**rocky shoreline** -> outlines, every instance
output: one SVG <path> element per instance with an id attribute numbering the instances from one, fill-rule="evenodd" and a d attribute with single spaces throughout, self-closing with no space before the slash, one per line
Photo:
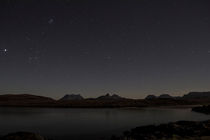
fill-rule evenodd
<path id="1" fill-rule="evenodd" d="M 192 121 L 180 121 L 166 124 L 154 125 L 143 126 L 132 129 L 123 133 L 123 136 L 118 136 L 120 137 L 114 136 L 110 139 L 113 140 L 209 140 L 210 138 L 210 120 L 205 121 L 200 122 Z"/>
<path id="2" fill-rule="evenodd" d="M 204 106 L 193 107 L 192 110 L 193 111 L 206 114 L 210 114 L 210 105 L 202 105 Z"/>
<path id="3" fill-rule="evenodd" d="M 210 120 L 206 120 L 208 121 L 180 121 L 157 125 L 150 125 L 137 127 L 129 131 L 125 131 L 122 136 L 113 136 L 112 135 L 111 140 L 209 140 L 210 138 Z M 15 133 L 11 133 L 4 136 L 0 136 L 0 140 L 53 140 L 44 137 L 38 134 L 29 132 L 17 132 Z"/>
<path id="4" fill-rule="evenodd" d="M 208 121 L 180 121 L 157 125 L 150 125 L 137 127 L 128 131 L 122 132 L 124 133 L 120 136 L 113 136 L 112 135 L 111 140 L 210 140 L 210 120 L 206 120 Z M 14 132 L 16 133 L 11 133 L 4 136 L 0 136 L 0 140 L 53 140 L 44 137 L 38 134 L 29 132 Z M 192 107 L 192 111 L 193 111 L 206 114 L 210 114 L 210 105 L 204 105 L 202 106 Z"/>

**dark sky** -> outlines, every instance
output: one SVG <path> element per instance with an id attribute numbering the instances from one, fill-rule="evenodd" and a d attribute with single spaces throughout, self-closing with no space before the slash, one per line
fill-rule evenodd
<path id="1" fill-rule="evenodd" d="M 93 0 L 1 0 L 0 2 L 0 94 L 6 94 L 10 93 L 15 94 L 25 93 L 48 96 L 58 98 L 66 94 L 81 94 L 85 97 L 93 97 L 108 93 L 115 93 L 125 97 L 142 98 L 148 94 L 158 94 L 167 93 L 173 95 L 180 95 L 192 91 L 210 91 L 210 0 L 113 0 L 111 1 Z"/>

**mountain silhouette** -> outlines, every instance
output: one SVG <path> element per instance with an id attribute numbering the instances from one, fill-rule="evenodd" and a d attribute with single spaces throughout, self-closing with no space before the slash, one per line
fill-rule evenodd
<path id="1" fill-rule="evenodd" d="M 97 98 L 95 99 L 104 100 L 111 100 L 109 99 L 113 100 L 120 99 L 124 99 L 124 98 L 116 94 L 111 95 L 108 93 L 105 95 L 100 96 Z"/>
<path id="2" fill-rule="evenodd" d="M 69 94 L 66 95 L 59 100 L 83 100 L 84 98 L 79 94 L 72 94 L 68 95 Z"/>

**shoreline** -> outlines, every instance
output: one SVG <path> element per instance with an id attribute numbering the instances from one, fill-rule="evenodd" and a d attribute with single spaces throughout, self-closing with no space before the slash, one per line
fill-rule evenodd
<path id="1" fill-rule="evenodd" d="M 150 125 L 140 126 L 127 131 L 124 131 L 122 135 L 120 136 L 112 136 L 111 140 L 209 140 L 210 138 L 210 120 L 205 120 L 207 121 L 179 121 L 166 123 L 158 125 Z"/>
<path id="2" fill-rule="evenodd" d="M 164 123 L 156 125 L 145 125 L 139 126 L 129 130 L 122 132 L 118 135 L 113 135 L 109 136 L 109 139 L 107 136 L 107 140 L 209 140 L 210 138 L 210 120 L 207 120 L 203 121 L 178 121 L 166 123 Z M 29 140 L 29 137 L 34 139 L 32 140 L 54 140 L 53 138 L 49 138 L 39 133 L 26 131 L 16 131 L 18 132 L 13 132 L 3 135 L 0 136 L 0 140 L 13 140 L 17 138 L 23 140 Z M 71 137 L 68 138 L 71 139 Z"/>

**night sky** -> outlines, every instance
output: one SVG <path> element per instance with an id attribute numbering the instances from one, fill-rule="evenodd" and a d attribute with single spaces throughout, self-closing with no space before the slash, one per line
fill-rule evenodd
<path id="1" fill-rule="evenodd" d="M 31 94 L 49 96 L 55 98 L 59 98 L 66 94 L 80 94 L 86 97 L 94 97 L 108 93 L 114 93 L 122 96 L 134 98 L 142 98 L 149 94 L 153 94 L 157 95 L 165 93 L 173 95 L 181 95 L 191 91 L 210 91 L 210 0 L 114 0 L 110 1 L 94 0 L 0 0 L 0 94 Z"/>

